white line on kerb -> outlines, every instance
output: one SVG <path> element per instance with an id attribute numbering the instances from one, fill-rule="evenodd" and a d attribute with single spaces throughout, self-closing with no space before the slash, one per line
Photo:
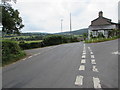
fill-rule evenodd
<path id="1" fill-rule="evenodd" d="M 29 58 L 33 57 L 31 56 L 27 57 Z"/>
<path id="2" fill-rule="evenodd" d="M 91 63 L 94 64 L 96 64 L 95 59 L 91 59 Z"/>
<path id="3" fill-rule="evenodd" d="M 79 68 L 79 70 L 85 70 L 85 66 L 83 65 L 82 64 Z"/>
<path id="4" fill-rule="evenodd" d="M 27 59 L 25 58 L 21 60 L 23 60 L 23 61 Z"/>
<path id="5" fill-rule="evenodd" d="M 95 67 L 94 65 L 92 70 L 95 72 L 98 72 L 98 68 L 97 70 L 96 65 Z"/>
<path id="6" fill-rule="evenodd" d="M 94 55 L 91 55 L 91 58 L 95 58 Z"/>
<path id="7" fill-rule="evenodd" d="M 101 88 L 101 86 L 99 78 L 97 78 L 93 77 L 93 80 L 94 88 Z"/>
<path id="8" fill-rule="evenodd" d="M 85 59 L 83 59 L 82 58 L 81 63 L 86 63 Z"/>
<path id="9" fill-rule="evenodd" d="M 82 54 L 82 58 L 85 58 L 87 56 L 83 55 Z"/>
<path id="10" fill-rule="evenodd" d="M 38 54 L 34 54 L 33 56 L 36 56 L 42 53 L 36 53 Z"/>
<path id="11" fill-rule="evenodd" d="M 83 79 L 84 77 L 80 75 L 76 77 L 75 85 L 76 85 L 80 86 L 83 85 Z"/>

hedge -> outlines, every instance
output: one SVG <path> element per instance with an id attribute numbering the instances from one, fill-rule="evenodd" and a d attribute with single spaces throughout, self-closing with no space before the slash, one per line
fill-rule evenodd
<path id="1" fill-rule="evenodd" d="M 22 51 L 17 42 L 14 41 L 4 40 L 2 42 L 2 65 L 5 65 L 18 60 L 22 58 L 26 55 L 24 51 Z"/>

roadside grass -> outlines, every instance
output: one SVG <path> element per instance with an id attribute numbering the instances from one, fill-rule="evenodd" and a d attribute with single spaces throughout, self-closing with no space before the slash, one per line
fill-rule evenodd
<path id="1" fill-rule="evenodd" d="M 116 36 L 115 37 L 107 38 L 96 38 L 88 40 L 83 41 L 86 43 L 95 43 L 107 41 L 114 40 L 120 38 L 120 37 Z"/>
<path id="2" fill-rule="evenodd" d="M 2 60 L 4 59 L 8 59 L 6 61 L 2 61 L 2 64 L 3 67 L 7 65 L 11 64 L 18 61 L 19 60 L 24 58 L 25 56 L 26 58 L 26 53 L 24 51 L 20 51 L 20 53 L 15 55 L 13 54 L 9 54 L 8 56 L 4 57 L 2 57 Z"/>

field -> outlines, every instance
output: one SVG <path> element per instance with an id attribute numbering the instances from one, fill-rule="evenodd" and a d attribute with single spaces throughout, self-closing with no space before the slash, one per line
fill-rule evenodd
<path id="1" fill-rule="evenodd" d="M 32 41 L 25 41 L 25 43 L 29 43 L 38 42 L 42 42 L 44 40 L 34 40 Z"/>

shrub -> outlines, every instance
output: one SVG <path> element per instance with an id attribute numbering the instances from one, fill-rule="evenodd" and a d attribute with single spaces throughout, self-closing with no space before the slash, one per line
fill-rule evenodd
<path id="1" fill-rule="evenodd" d="M 22 51 L 17 42 L 14 41 L 4 40 L 2 42 L 2 63 L 3 65 L 8 64 L 12 62 L 16 61 L 26 55 L 25 52 Z"/>
<path id="2" fill-rule="evenodd" d="M 47 46 L 60 44 L 64 41 L 65 42 L 67 40 L 63 39 L 65 38 L 60 35 L 48 35 L 50 36 L 46 36 L 43 40 L 44 45 Z"/>
<path id="3" fill-rule="evenodd" d="M 23 50 L 27 49 L 38 48 L 43 47 L 43 43 L 41 42 L 32 42 L 30 43 L 20 42 L 19 45 Z"/>
<path id="4" fill-rule="evenodd" d="M 56 45 L 64 43 L 77 42 L 78 42 L 78 41 L 77 37 L 66 36 L 60 35 L 48 35 L 50 36 L 46 36 L 43 40 L 44 46 Z"/>

